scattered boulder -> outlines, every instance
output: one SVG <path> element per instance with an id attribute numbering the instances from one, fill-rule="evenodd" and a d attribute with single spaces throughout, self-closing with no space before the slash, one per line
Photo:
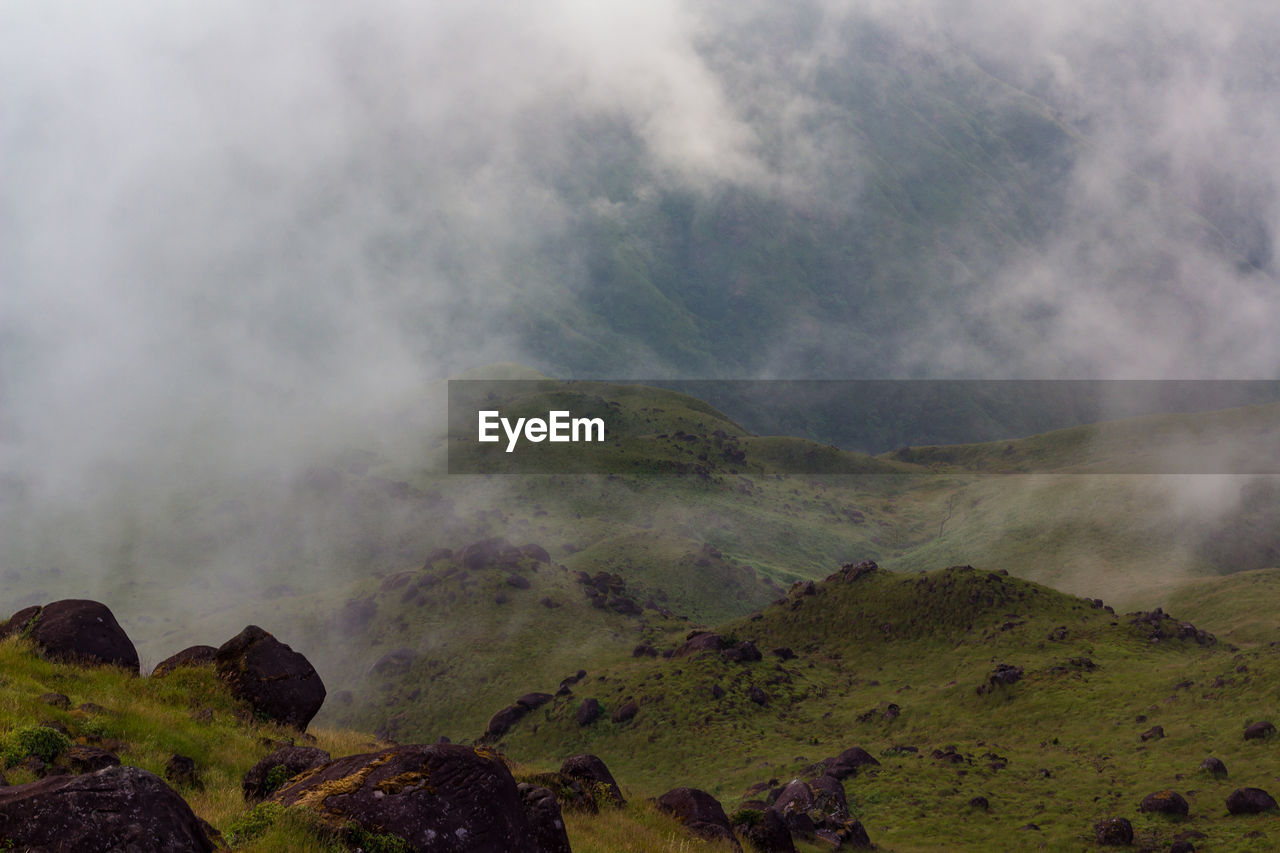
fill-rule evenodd
<path id="1" fill-rule="evenodd" d="M 1245 728 L 1244 736 L 1244 740 L 1265 739 L 1274 735 L 1276 730 L 1275 726 L 1269 721 L 1260 721 L 1251 724 Z"/>
<path id="2" fill-rule="evenodd" d="M 988 799 L 984 796 L 978 795 L 970 799 L 968 804 L 971 809 L 983 811 L 990 811 L 990 804 Z"/>
<path id="3" fill-rule="evenodd" d="M 53 602 L 42 607 L 31 607 L 18 611 L 6 624 L 0 636 L 23 633 L 30 637 L 49 659 L 73 662 L 120 666 L 138 675 L 140 662 L 136 649 L 107 606 L 93 600 L 68 599 Z"/>
<path id="4" fill-rule="evenodd" d="M 521 705 L 530 710 L 534 710 L 544 705 L 549 702 L 554 698 L 552 694 L 539 692 L 531 692 L 521 696 L 516 700 L 516 704 Z"/>
<path id="5" fill-rule="evenodd" d="M 452 549 L 444 547 L 434 549 L 427 557 L 422 567 L 423 571 L 428 571 L 436 562 L 444 560 L 450 560 L 454 557 Z"/>
<path id="6" fill-rule="evenodd" d="M 656 800 L 659 808 L 673 815 L 692 833 L 703 838 L 729 841 L 733 850 L 741 852 L 741 848 L 720 802 L 704 791 L 686 787 L 669 790 Z"/>
<path id="7" fill-rule="evenodd" d="M 977 692 L 981 694 L 989 693 L 1001 686 L 1011 685 L 1024 678 L 1024 669 L 1010 664 L 1000 663 L 990 672 L 986 683 L 979 686 Z"/>
<path id="8" fill-rule="evenodd" d="M 863 748 L 855 746 L 845 750 L 835 757 L 827 759 L 824 763 L 826 774 L 842 781 L 856 774 L 859 768 L 866 766 L 880 766 L 880 762 Z"/>
<path id="9" fill-rule="evenodd" d="M 632 701 L 627 703 L 616 709 L 611 718 L 613 723 L 623 723 L 632 720 L 638 713 L 639 707 L 636 702 Z"/>
<path id="10" fill-rule="evenodd" d="M 520 782 L 517 787 L 525 814 L 530 822 L 539 853 L 572 853 L 567 836 L 560 805 L 554 793 L 548 788 Z"/>
<path id="11" fill-rule="evenodd" d="M 276 721 L 304 731 L 323 703 L 326 692 L 319 675 L 305 657 L 257 626 L 250 625 L 218 649 L 214 658 L 218 675 L 230 688 L 233 696 L 250 704 L 255 713 L 260 713 Z"/>
<path id="12" fill-rule="evenodd" d="M 323 823 L 338 829 L 350 822 L 367 831 L 400 836 L 415 850 L 465 850 L 469 853 L 541 853 L 538 831 L 529 817 L 516 782 L 502 761 L 459 744 L 405 745 L 379 752 L 339 758 L 289 782 L 269 800 L 288 806 L 302 805 L 315 811 Z"/>
<path id="13" fill-rule="evenodd" d="M 794 651 L 789 647 L 783 646 L 772 649 L 771 653 L 778 657 L 779 659 L 784 661 L 793 659 L 797 656 Z"/>
<path id="14" fill-rule="evenodd" d="M 1254 814 L 1277 809 L 1277 802 L 1271 795 L 1262 789 L 1250 787 L 1241 787 L 1233 791 L 1226 799 L 1226 806 L 1231 815 Z"/>
<path id="15" fill-rule="evenodd" d="M 602 710 L 600 704 L 596 698 L 587 698 L 580 705 L 576 715 L 576 719 L 579 726 L 586 726 L 592 724 L 600 717 Z"/>
<path id="16" fill-rule="evenodd" d="M 134 767 L 112 766 L 89 774 L 54 776 L 23 785 L 0 788 L 0 837 L 17 849 L 103 853 L 126 850 L 164 850 L 173 853 L 208 853 L 215 850 L 200 822 L 183 799 L 154 774 Z"/>
<path id="17" fill-rule="evenodd" d="M 763 655 L 751 641 L 742 641 L 720 652 L 722 657 L 726 662 L 740 662 L 744 663 L 757 662 L 763 660 Z"/>
<path id="18" fill-rule="evenodd" d="M 1205 759 L 1200 765 L 1200 770 L 1216 778 L 1225 778 L 1229 775 L 1225 764 L 1220 759 L 1211 756 Z"/>
<path id="19" fill-rule="evenodd" d="M 288 746 L 279 748 L 256 763 L 242 778 L 242 791 L 246 802 L 254 803 L 267 798 L 294 776 L 329 762 L 332 758 L 327 751 L 313 747 Z"/>
<path id="20" fill-rule="evenodd" d="M 690 633 L 685 642 L 676 649 L 672 657 L 678 658 L 695 655 L 709 651 L 719 652 L 725 648 L 725 643 L 719 635 L 710 632 L 697 630 Z"/>
<path id="21" fill-rule="evenodd" d="M 214 664 L 217 651 L 215 647 L 207 645 L 195 645 L 178 652 L 157 664 L 151 673 L 151 677 L 163 677 L 179 667 L 196 667 Z"/>
<path id="22" fill-rule="evenodd" d="M 177 786 L 189 788 L 202 788 L 203 784 L 196 767 L 195 761 L 190 757 L 174 754 L 167 761 L 165 769 L 165 779 L 170 783 Z"/>
<path id="23" fill-rule="evenodd" d="M 491 717 L 483 739 L 492 741 L 506 734 L 513 725 L 529 713 L 529 707 L 518 704 L 514 704 L 499 711 Z"/>
<path id="24" fill-rule="evenodd" d="M 511 574 L 506 579 L 506 584 L 517 589 L 527 590 L 532 587 L 532 582 L 525 576 L 517 574 Z"/>
<path id="25" fill-rule="evenodd" d="M 748 692 L 748 698 L 753 702 L 761 706 L 767 705 L 769 698 L 766 692 L 758 686 L 753 685 Z"/>
<path id="26" fill-rule="evenodd" d="M 603 761 L 595 755 L 587 754 L 578 754 L 565 759 L 560 769 L 561 775 L 581 782 L 590 790 L 597 802 L 604 800 L 620 807 L 625 805 L 625 800 L 616 781 Z"/>
<path id="27" fill-rule="evenodd" d="M 1162 725 L 1156 725 L 1140 734 L 1141 741 L 1145 742 L 1149 740 L 1162 739 L 1165 735 Z"/>
<path id="28" fill-rule="evenodd" d="M 1097 844 L 1105 846 L 1127 846 L 1132 843 L 1134 836 L 1133 826 L 1128 819 L 1121 817 L 1113 817 L 1105 819 L 1094 824 L 1095 840 Z"/>
<path id="29" fill-rule="evenodd" d="M 458 559 L 467 569 L 478 570 L 498 561 L 510 547 L 506 540 L 500 537 L 496 537 L 478 541 L 464 547 L 458 554 Z"/>
<path id="30" fill-rule="evenodd" d="M 71 746 L 67 751 L 65 757 L 68 765 L 72 772 L 78 774 L 95 772 L 108 767 L 118 766 L 122 763 L 115 754 L 103 748 L 76 744 Z"/>
<path id="31" fill-rule="evenodd" d="M 815 831 L 816 836 L 831 844 L 836 849 L 869 849 L 873 847 L 868 834 L 859 820 L 851 819 L 842 821 L 833 827 L 829 822 Z"/>
<path id="32" fill-rule="evenodd" d="M 1174 791 L 1165 789 L 1145 796 L 1140 803 L 1139 810 L 1145 813 L 1156 813 L 1181 817 L 1187 816 L 1189 812 L 1188 803 L 1182 795 Z"/>
<path id="33" fill-rule="evenodd" d="M 56 708 L 63 709 L 68 709 L 70 705 L 70 698 L 64 694 L 53 692 L 43 694 L 39 697 L 39 701 Z"/>
<path id="34" fill-rule="evenodd" d="M 748 841 L 751 846 L 760 853 L 796 853 L 796 849 L 790 832 L 778 811 L 772 807 L 761 810 L 742 810 L 735 815 L 734 831 L 740 836 Z"/>

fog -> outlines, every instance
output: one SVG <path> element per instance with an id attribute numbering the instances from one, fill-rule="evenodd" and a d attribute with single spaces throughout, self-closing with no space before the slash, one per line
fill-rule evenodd
<path id="1" fill-rule="evenodd" d="M 175 5 L 131 0 L 106 7 L 83 3 L 7 3 L 0 13 L 0 446 L 3 481 L 1 570 L 59 567 L 78 579 L 142 559 L 127 553 L 158 524 L 185 542 L 184 509 L 232 485 L 272 503 L 288 500 L 302 473 L 355 447 L 421 467 L 442 398 L 437 380 L 478 365 L 512 360 L 555 373 L 582 363 L 581 347 L 607 347 L 633 376 L 678 376 L 680 361 L 640 333 L 601 338 L 581 298 L 589 285 L 580 227 L 584 215 L 607 219 L 675 187 L 699 197 L 737 186 L 813 215 L 861 204 L 875 166 L 853 122 L 815 86 L 870 24 L 893 32 L 902 75 L 954 65 L 989 75 L 994 105 L 1034 98 L 1076 143 L 1057 183 L 1062 197 L 1041 239 L 996 242 L 956 225 L 937 237 L 960 271 L 952 280 L 919 283 L 919 312 L 877 339 L 889 377 L 1273 378 L 1280 302 L 1274 274 L 1280 132 L 1280 13 L 1258 2 L 992 2 L 622 3 L 369 2 Z M 819 305 L 799 301 L 775 318 L 780 333 L 750 362 L 725 355 L 717 375 L 803 378 L 814 368 L 811 340 L 840 340 L 844 331 Z M 206 557 L 210 578 L 256 577 L 280 555 L 252 536 Z M 315 561 L 338 560 L 333 537 L 351 530 L 298 511 L 282 529 L 299 531 Z M 618 147 L 617 193 L 580 174 L 583 152 Z M 868 378 L 854 346 L 823 351 L 822 375 Z M 528 333 L 542 315 L 566 318 L 557 340 Z M 51 595 L 99 588 L 44 576 L 38 586 Z M 996 196 L 982 201 L 995 217 L 1017 217 L 1011 202 Z M 164 548 L 145 555 L 163 569 Z"/>

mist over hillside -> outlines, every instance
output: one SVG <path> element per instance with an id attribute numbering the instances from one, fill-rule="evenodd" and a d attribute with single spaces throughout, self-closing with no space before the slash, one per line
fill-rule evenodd
<path id="1" fill-rule="evenodd" d="M 415 561 L 444 527 L 382 509 L 386 489 L 430 472 L 443 415 L 441 378 L 474 365 L 512 359 L 557 376 L 673 378 L 1271 378 L 1275 372 L 1276 115 L 1276 13 L 1253 3 L 837 3 L 555 3 L 521 9 L 490 3 L 385 3 L 234 5 L 194 10 L 131 2 L 105 10 L 73 4 L 12 5 L 0 13 L 0 94 L 9 108 L 0 136 L 6 179 L 0 183 L 0 452 L 0 569 L 42 579 L 41 588 L 153 589 L 145 580 L 190 565 L 215 588 L 242 595 L 281 585 L 282 565 L 342 579 Z M 316 469 L 385 477 L 356 505 L 314 499 Z M 457 506 L 498 506 L 510 496 L 503 485 L 450 483 Z"/>

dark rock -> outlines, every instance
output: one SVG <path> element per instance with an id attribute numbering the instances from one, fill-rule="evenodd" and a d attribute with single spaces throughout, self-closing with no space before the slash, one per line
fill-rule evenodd
<path id="1" fill-rule="evenodd" d="M 693 834 L 708 839 L 723 839 L 730 842 L 732 849 L 741 853 L 741 848 L 720 802 L 704 791 L 686 787 L 681 787 L 669 791 L 660 796 L 657 801 L 659 808 L 673 815 Z"/>
<path id="2" fill-rule="evenodd" d="M 1184 839 L 1178 839 L 1173 842 L 1170 847 L 1168 853 L 1195 853 L 1195 846 L 1191 841 Z"/>
<path id="3" fill-rule="evenodd" d="M 726 691 L 718 684 L 711 686 L 710 693 L 713 699 L 720 699 L 725 695 Z"/>
<path id="4" fill-rule="evenodd" d="M 576 719 L 579 726 L 584 726 L 592 724 L 598 719 L 602 712 L 601 706 L 596 698 L 588 698 L 583 701 L 579 707 L 576 715 Z"/>
<path id="5" fill-rule="evenodd" d="M 1271 795 L 1262 789 L 1250 787 L 1241 787 L 1233 791 L 1226 799 L 1226 806 L 1231 815 L 1254 814 L 1277 809 L 1277 802 Z"/>
<path id="6" fill-rule="evenodd" d="M 157 664 L 151 673 L 151 677 L 162 677 L 179 667 L 196 667 L 214 664 L 217 651 L 215 647 L 207 645 L 195 645 L 182 650 Z"/>
<path id="7" fill-rule="evenodd" d="M 377 615 L 378 609 L 377 603 L 371 599 L 354 599 L 346 602 L 336 615 L 335 621 L 339 630 L 348 634 L 361 634 L 372 624 Z"/>
<path id="8" fill-rule="evenodd" d="M 65 757 L 72 772 L 77 774 L 94 772 L 108 767 L 119 766 L 121 762 L 117 756 L 108 750 L 97 747 L 81 745 L 73 745 L 68 749 Z"/>
<path id="9" fill-rule="evenodd" d="M 1097 844 L 1105 846 L 1127 846 L 1133 842 L 1134 832 L 1131 822 L 1127 819 L 1122 817 L 1111 817 L 1094 824 L 1095 840 Z"/>
<path id="10" fill-rule="evenodd" d="M 578 754 L 565 759 L 559 771 L 562 775 L 582 782 L 592 791 L 597 802 L 606 801 L 620 807 L 626 802 L 616 781 L 602 760 L 596 756 L 588 754 Z"/>
<path id="11" fill-rule="evenodd" d="M 1225 763 L 1215 757 L 1207 757 L 1200 765 L 1201 770 L 1216 778 L 1225 778 L 1229 775 Z"/>
<path id="12" fill-rule="evenodd" d="M 522 557 L 528 558 L 540 563 L 549 563 L 551 559 L 549 554 L 546 549 L 536 544 L 529 543 L 518 547 L 518 551 Z"/>
<path id="13" fill-rule="evenodd" d="M 529 708 L 523 705 L 515 704 L 502 709 L 491 717 L 484 738 L 491 741 L 507 733 L 513 725 L 529 713 Z"/>
<path id="14" fill-rule="evenodd" d="M 774 808 L 765 808 L 749 822 L 739 822 L 733 827 L 737 834 L 746 840 L 753 848 L 761 853 L 795 853 L 796 849 L 790 832 L 780 814 Z"/>
<path id="15" fill-rule="evenodd" d="M 466 746 L 447 744 L 401 746 L 375 753 L 350 756 L 333 761 L 289 782 L 269 800 L 288 806 L 304 805 L 312 809 L 326 825 L 339 829 L 349 822 L 368 832 L 393 834 L 402 838 L 414 849 L 424 851 L 466 851 L 470 853 L 542 853 L 537 832 L 529 818 L 515 781 L 500 759 L 483 755 Z"/>
<path id="16" fill-rule="evenodd" d="M 548 788 L 525 783 L 518 783 L 517 788 L 525 814 L 531 825 L 539 853 L 572 853 L 567 836 L 560 805 L 554 793 Z"/>
<path id="17" fill-rule="evenodd" d="M 1164 738 L 1165 734 L 1162 726 L 1156 725 L 1141 734 L 1140 737 L 1141 741 L 1145 741 Z"/>
<path id="18" fill-rule="evenodd" d="M 714 651 L 718 652 L 724 649 L 725 645 L 721 637 L 713 633 L 702 631 L 694 631 L 688 637 L 686 641 L 675 650 L 673 657 L 677 658 L 695 655 L 709 651 Z"/>
<path id="19" fill-rule="evenodd" d="M 39 605 L 33 605 L 21 609 L 14 614 L 0 626 L 0 639 L 15 635 L 22 635 L 32 626 L 32 622 L 40 613 L 43 608 Z"/>
<path id="20" fill-rule="evenodd" d="M 846 793 L 843 785 L 840 781 L 829 775 L 822 775 L 810 781 L 809 785 L 814 797 L 814 808 L 826 815 L 841 819 L 848 816 L 848 805 Z"/>
<path id="21" fill-rule="evenodd" d="M 50 659 L 93 664 L 116 665 L 138 674 L 139 661 L 136 649 L 107 606 L 92 600 L 67 599 L 53 602 L 41 608 L 27 608 L 14 615 L 6 625 L 6 632 L 26 633 Z"/>
<path id="22" fill-rule="evenodd" d="M 860 767 L 867 766 L 879 766 L 880 762 L 863 748 L 859 747 L 851 747 L 833 758 L 827 759 L 825 763 L 825 770 L 827 774 L 839 780 L 843 780 L 855 775 Z"/>
<path id="23" fill-rule="evenodd" d="M 772 653 L 780 659 L 784 661 L 794 659 L 796 656 L 793 650 L 789 647 L 781 647 L 773 648 Z"/>
<path id="24" fill-rule="evenodd" d="M 748 693 L 748 698 L 753 702 L 759 705 L 763 706 L 767 704 L 769 700 L 767 693 L 763 689 L 758 686 L 752 686 Z"/>
<path id="25" fill-rule="evenodd" d="M 757 662 L 762 660 L 763 656 L 755 645 L 749 641 L 742 641 L 730 648 L 724 649 L 721 653 L 722 658 L 728 662 Z"/>
<path id="26" fill-rule="evenodd" d="M 531 588 L 532 584 L 528 578 L 522 575 L 516 574 L 511 574 L 506 579 L 506 584 L 514 588 L 525 590 Z"/>
<path id="27" fill-rule="evenodd" d="M 990 807 L 990 804 L 987 798 L 979 795 L 971 798 L 968 804 L 972 809 L 984 811 L 989 811 Z"/>
<path id="28" fill-rule="evenodd" d="M 215 661 L 219 677 L 227 683 L 236 698 L 249 703 L 254 711 L 280 723 L 304 730 L 323 704 L 326 692 L 320 677 L 306 658 L 259 627 L 250 625 L 216 651 Z"/>
<path id="29" fill-rule="evenodd" d="M 537 692 L 532 692 L 523 695 L 516 700 L 516 704 L 524 706 L 530 710 L 536 709 L 544 705 L 549 702 L 554 698 L 552 694 Z"/>
<path id="30" fill-rule="evenodd" d="M 637 702 L 632 701 L 626 703 L 617 709 L 613 714 L 611 718 L 613 723 L 623 723 L 631 720 L 637 715 L 639 708 Z"/>
<path id="31" fill-rule="evenodd" d="M 68 709 L 70 705 L 70 699 L 64 694 L 52 692 L 43 694 L 39 697 L 39 701 L 51 706 L 61 709 Z"/>
<path id="32" fill-rule="evenodd" d="M 1257 739 L 1265 739 L 1274 735 L 1276 730 L 1274 725 L 1268 721 L 1260 721 L 1250 724 L 1245 730 L 1244 735 L 1244 739 L 1248 740 Z"/>
<path id="33" fill-rule="evenodd" d="M 1189 812 L 1188 803 L 1182 795 L 1172 790 L 1163 790 L 1146 795 L 1140 803 L 1139 810 L 1145 813 L 1149 812 L 1175 816 L 1186 816 Z"/>
<path id="34" fill-rule="evenodd" d="M 633 598 L 626 596 L 613 596 L 608 599 L 607 604 L 608 608 L 622 615 L 633 615 L 637 616 L 642 614 L 642 608 Z"/>
<path id="35" fill-rule="evenodd" d="M 981 687 L 979 692 L 989 692 L 999 686 L 1009 686 L 1024 678 L 1024 668 L 1002 663 L 989 673 L 987 684 L 983 685 L 985 691 Z"/>
<path id="36" fill-rule="evenodd" d="M 174 754 L 167 761 L 165 769 L 165 777 L 167 781 L 176 786 L 191 788 L 202 788 L 203 784 L 196 767 L 195 761 L 190 757 Z"/>
<path id="37" fill-rule="evenodd" d="M 27 784 L 0 788 L 0 838 L 18 850 L 94 853 L 163 850 L 167 853 L 209 852 L 215 850 L 196 816 L 182 798 L 154 774 L 134 767 L 113 766 L 88 774 L 52 777 Z"/>
<path id="38" fill-rule="evenodd" d="M 375 674 L 387 676 L 397 676 L 407 674 L 416 660 L 416 654 L 410 649 L 401 647 L 394 649 L 382 655 L 370 666 L 369 671 Z"/>
<path id="39" fill-rule="evenodd" d="M 849 849 L 869 849 L 873 846 L 865 829 L 859 820 L 851 819 L 842 821 L 834 825 L 828 824 L 817 829 L 815 833 L 818 837 L 830 843 L 836 850 Z"/>
<path id="40" fill-rule="evenodd" d="M 425 571 L 430 569 L 436 562 L 444 560 L 451 560 L 453 557 L 453 552 L 451 548 L 435 548 L 427 557 L 422 568 Z"/>
<path id="41" fill-rule="evenodd" d="M 497 561 L 510 546 L 505 539 L 498 537 L 482 540 L 465 546 L 458 555 L 459 560 L 467 569 L 476 570 L 481 569 Z"/>
<path id="42" fill-rule="evenodd" d="M 791 823 L 788 819 L 793 815 L 802 813 L 806 814 L 815 807 L 815 799 L 813 791 L 807 783 L 799 780 L 794 780 L 785 786 L 772 803 L 772 808 L 776 809 L 789 824 Z"/>
<path id="43" fill-rule="evenodd" d="M 301 773 L 330 762 L 332 758 L 327 751 L 313 747 L 288 746 L 279 748 L 256 763 L 241 780 L 244 799 L 252 804 L 268 797 L 289 780 Z"/>

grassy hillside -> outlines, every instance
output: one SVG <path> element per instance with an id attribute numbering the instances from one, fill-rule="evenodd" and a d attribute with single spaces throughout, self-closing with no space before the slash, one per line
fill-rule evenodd
<path id="1" fill-rule="evenodd" d="M 509 749 L 548 760 L 567 749 L 595 751 L 639 790 L 656 792 L 680 766 L 684 783 L 703 786 L 732 805 L 752 797 L 750 785 L 812 774 L 811 764 L 857 744 L 882 762 L 846 783 L 853 810 L 884 850 L 1080 848 L 1092 845 L 1092 823 L 1115 814 L 1132 819 L 1143 845 L 1166 846 L 1179 832 L 1204 832 L 1210 849 L 1270 850 L 1272 819 L 1227 817 L 1223 798 L 1238 785 L 1277 786 L 1273 743 L 1243 740 L 1244 725 L 1273 713 L 1277 679 L 1270 650 L 1239 651 L 1223 643 L 1201 645 L 1194 639 L 1152 639 L 1154 625 L 1000 573 L 957 568 L 921 574 L 835 574 L 808 594 L 802 587 L 758 615 L 719 627 L 726 640 L 750 639 L 763 650 L 786 645 L 798 655 L 786 661 L 768 652 L 760 663 L 728 663 L 713 652 L 696 658 L 641 659 L 607 670 L 516 727 L 506 738 Z M 608 710 L 634 700 L 641 708 L 633 721 L 579 727 L 573 714 L 584 697 L 597 697 Z M 1191 804 L 1191 816 L 1181 821 L 1137 813 L 1142 796 L 1168 787 L 1180 791 Z M 1020 681 L 984 690 L 999 663 L 1023 669 Z M 1199 763 L 1211 754 L 1226 762 L 1231 779 L 1217 780 L 1198 772 Z M 1158 627 L 1176 636 L 1179 622 L 1158 618 Z M 990 812 L 969 807 L 975 795 L 989 799 Z M 768 696 L 763 706 L 747 696 L 757 686 Z M 1140 737 L 1159 724 L 1164 737 Z"/>

